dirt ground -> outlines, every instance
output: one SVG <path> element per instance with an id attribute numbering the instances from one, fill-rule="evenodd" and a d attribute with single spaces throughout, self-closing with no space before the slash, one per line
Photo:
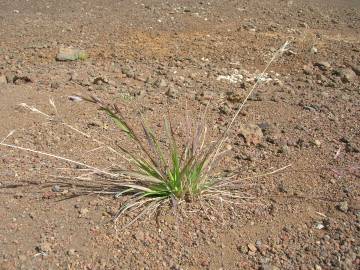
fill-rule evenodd
<path id="1" fill-rule="evenodd" d="M 287 40 L 291 41 L 289 50 L 273 64 L 238 118 L 230 135 L 231 149 L 220 163 L 219 172 L 236 173 L 240 188 L 252 196 L 251 200 L 237 204 L 220 201 L 212 204 L 202 201 L 181 204 L 177 210 L 165 206 L 155 216 L 140 220 L 127 229 L 120 229 L 132 218 L 131 213 L 114 224 L 108 222 L 125 199 L 98 195 L 76 196 L 80 179 L 74 177 L 88 173 L 83 167 L 49 157 L 0 146 L 0 269 L 299 269 L 360 269 L 360 155 L 360 0 L 285 0 L 223 1 L 97 0 L 78 1 L 34 0 L 1 0 L 0 5 L 0 141 L 15 130 L 5 143 L 55 154 L 104 169 L 123 164 L 123 160 L 100 145 L 95 139 L 111 144 L 115 141 L 127 145 L 112 123 L 92 105 L 70 99 L 72 94 L 95 95 L 107 101 L 117 103 L 126 115 L 136 123 L 138 112 L 160 133 L 163 115 L 169 110 L 175 123 L 181 125 L 186 106 L 196 117 L 210 99 L 209 119 L 210 133 L 215 139 L 223 130 L 271 56 Z M 85 49 L 89 59 L 76 61 L 57 61 L 56 56 L 61 46 Z M 244 138 L 244 125 L 256 130 L 252 144 Z M 51 120 L 26 108 L 21 103 L 33 106 L 57 120 Z M 292 165 L 280 173 L 261 177 L 253 177 L 288 165 Z M 84 137 L 64 125 L 62 120 L 92 137 Z M 52 99 L 57 109 L 49 103 Z"/>

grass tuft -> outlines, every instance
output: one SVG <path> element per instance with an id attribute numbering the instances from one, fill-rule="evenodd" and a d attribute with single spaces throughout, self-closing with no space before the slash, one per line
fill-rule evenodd
<path id="1" fill-rule="evenodd" d="M 223 153 L 222 148 L 237 117 L 261 80 L 257 80 L 237 110 L 223 133 L 217 141 L 211 143 L 207 142 L 206 107 L 201 118 L 194 124 L 186 114 L 185 119 L 187 134 L 184 144 L 178 142 L 169 117 L 164 118 L 164 128 L 167 144 L 161 143 L 152 129 L 141 119 L 141 132 L 138 134 L 116 105 L 108 104 L 94 96 L 88 97 L 78 97 L 82 99 L 96 105 L 110 117 L 116 125 L 136 147 L 136 151 L 131 151 L 123 146 L 117 144 L 117 149 L 90 137 L 91 136 L 62 121 L 59 123 L 82 135 L 98 143 L 100 147 L 105 147 L 112 152 L 121 156 L 131 163 L 129 169 L 123 170 L 118 169 L 110 171 L 98 168 L 57 155 L 5 143 L 14 131 L 0 141 L 0 146 L 9 147 L 58 159 L 85 167 L 95 174 L 101 174 L 111 179 L 103 178 L 98 182 L 104 186 L 94 186 L 94 180 L 82 177 L 76 177 L 80 181 L 87 181 L 96 188 L 91 192 L 101 194 L 113 194 L 117 197 L 128 195 L 129 199 L 123 204 L 114 217 L 114 221 L 128 211 L 140 209 L 140 213 L 127 225 L 130 225 L 144 215 L 153 213 L 162 203 L 169 202 L 176 206 L 179 202 L 192 200 L 199 197 L 206 198 L 210 201 L 218 199 L 223 203 L 244 200 L 253 199 L 249 195 L 241 191 L 238 186 L 240 180 L 229 177 L 218 177 L 214 173 L 219 156 Z M 289 43 L 287 41 L 272 57 L 259 77 L 263 77 L 274 60 L 286 51 Z M 25 104 L 20 104 L 31 111 L 42 115 L 51 121 L 56 119 L 51 116 Z M 287 165 L 282 168 L 255 177 L 261 177 L 282 171 L 291 165 Z M 53 101 L 49 101 L 57 115 L 57 110 Z"/>
<path id="2" fill-rule="evenodd" d="M 190 200 L 201 195 L 205 191 L 211 187 L 217 182 L 211 176 L 210 164 L 217 149 L 214 145 L 208 148 L 204 147 L 205 145 L 207 131 L 206 120 L 206 109 L 201 120 L 194 125 L 188 122 L 187 126 L 194 126 L 194 130 L 193 134 L 189 134 L 184 146 L 180 148 L 173 130 L 172 124 L 168 117 L 164 119 L 164 131 L 167 141 L 167 151 L 164 151 L 154 132 L 141 119 L 142 134 L 137 134 L 129 122 L 123 115 L 117 106 L 106 104 L 96 97 L 80 97 L 86 101 L 95 104 L 111 118 L 116 125 L 127 137 L 136 146 L 139 151 L 131 151 L 119 145 L 118 146 L 121 151 L 132 164 L 132 170 L 120 171 L 121 175 L 125 175 L 128 180 L 120 182 L 119 187 L 123 189 L 116 196 L 129 195 L 133 195 L 121 208 L 115 218 L 116 218 L 126 211 L 144 204 L 154 204 L 158 205 L 164 201 L 185 200 Z M 189 116 L 185 118 L 189 122 Z"/>

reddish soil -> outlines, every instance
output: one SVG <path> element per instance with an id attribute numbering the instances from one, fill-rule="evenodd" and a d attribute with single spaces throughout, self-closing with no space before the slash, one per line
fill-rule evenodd
<path id="1" fill-rule="evenodd" d="M 123 164 L 123 160 L 103 148 L 95 141 L 81 136 L 58 121 L 52 121 L 19 105 L 25 103 L 59 119 L 111 145 L 114 141 L 126 143 L 109 119 L 92 105 L 70 100 L 69 96 L 75 93 L 97 96 L 120 105 L 126 115 L 136 123 L 138 112 L 161 134 L 162 116 L 169 108 L 175 124 L 183 125 L 185 104 L 196 117 L 207 101 L 211 100 L 208 119 L 211 134 L 215 139 L 225 127 L 254 82 L 254 78 L 264 67 L 275 51 L 287 40 L 291 40 L 290 49 L 269 68 L 267 82 L 261 83 L 238 118 L 230 135 L 231 149 L 221 162 L 219 172 L 237 172 L 240 183 L 238 187 L 254 197 L 250 201 L 237 204 L 222 202 L 210 204 L 204 200 L 180 204 L 179 208 L 162 207 L 155 216 L 140 220 L 127 229 L 121 229 L 135 214 L 123 217 L 115 224 L 107 222 L 125 200 L 101 195 L 76 196 L 81 182 L 73 177 L 86 173 L 83 167 L 40 155 L 0 146 L 0 269 L 305 269 L 360 269 L 360 161 L 360 0 L 296 0 L 217 1 L 101 0 L 76 1 L 36 0 L 2 0 L 0 6 L 0 138 L 4 138 L 12 129 L 17 131 L 4 142 L 66 157 L 100 168 Z M 83 61 L 60 62 L 55 59 L 60 47 L 76 47 L 86 50 L 90 57 Z M 244 124 L 258 125 L 259 129 L 253 144 L 247 144 L 241 131 Z M 257 178 L 253 176 L 275 170 L 288 164 L 292 165 L 280 173 Z M 217 78 L 241 73 L 243 80 L 235 83 Z M 54 100 L 58 112 L 49 104 L 49 97 Z"/>

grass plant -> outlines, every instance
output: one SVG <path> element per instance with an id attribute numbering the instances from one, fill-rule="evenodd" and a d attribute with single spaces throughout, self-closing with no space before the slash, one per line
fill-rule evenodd
<path id="1" fill-rule="evenodd" d="M 218 177 L 214 172 L 219 158 L 223 152 L 222 148 L 237 117 L 274 60 L 282 54 L 288 47 L 287 41 L 273 56 L 229 122 L 225 130 L 217 141 L 211 143 L 207 140 L 206 107 L 201 118 L 196 123 L 192 123 L 188 114 L 185 117 L 187 135 L 184 142 L 178 140 L 169 117 L 164 117 L 164 131 L 167 140 L 166 144 L 160 141 L 154 131 L 141 118 L 141 132 L 136 132 L 129 120 L 124 117 L 120 109 L 115 105 L 108 104 L 94 96 L 80 98 L 95 105 L 112 119 L 114 123 L 135 147 L 135 151 L 127 149 L 118 143 L 117 148 L 107 146 L 108 149 L 123 156 L 130 164 L 126 170 L 107 171 L 76 161 L 56 155 L 25 148 L 5 143 L 10 134 L 0 142 L 1 146 L 10 147 L 39 154 L 84 166 L 98 174 L 102 174 L 111 178 L 110 183 L 114 183 L 116 189 L 101 191 L 97 191 L 97 193 L 113 194 L 117 197 L 128 196 L 125 202 L 114 217 L 115 220 L 128 211 L 141 209 L 139 214 L 131 223 L 139 218 L 156 210 L 162 203 L 169 202 L 175 204 L 185 201 L 190 201 L 196 198 L 208 198 L 209 200 L 221 198 L 222 201 L 249 199 L 248 195 L 241 192 L 237 187 L 239 181 L 232 178 Z M 66 126 L 88 138 L 89 135 L 67 124 L 62 122 Z M 30 109 L 45 116 L 51 120 L 51 116 L 25 104 Z M 286 168 L 288 166 L 263 175 L 275 173 Z M 56 109 L 54 103 L 50 102 L 52 106 Z"/>

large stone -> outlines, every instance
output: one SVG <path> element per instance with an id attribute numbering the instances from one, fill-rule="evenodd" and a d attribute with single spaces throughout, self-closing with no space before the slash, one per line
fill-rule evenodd
<path id="1" fill-rule="evenodd" d="M 347 212 L 349 208 L 348 206 L 348 202 L 347 201 L 343 201 L 338 204 L 338 209 L 343 212 L 345 213 Z"/>
<path id="2" fill-rule="evenodd" d="M 348 68 L 344 69 L 343 68 L 340 72 L 341 80 L 345 83 L 350 83 L 356 80 L 356 74 L 352 69 Z"/>
<path id="3" fill-rule="evenodd" d="M 351 66 L 352 70 L 356 73 L 356 75 L 360 76 L 360 65 L 353 65 Z"/>
<path id="4" fill-rule="evenodd" d="M 56 57 L 56 60 L 59 61 L 69 61 L 84 60 L 88 57 L 86 52 L 83 50 L 75 48 L 61 48 L 60 47 L 59 52 Z"/>
<path id="5" fill-rule="evenodd" d="M 15 75 L 13 79 L 13 83 L 17 85 L 31 83 L 33 83 L 34 80 L 28 76 L 16 75 Z"/>
<path id="6" fill-rule="evenodd" d="M 161 78 L 161 80 L 159 77 L 159 79 L 155 81 L 154 86 L 158 87 L 159 88 L 163 88 L 167 86 L 168 86 L 168 84 L 166 80 Z"/>
<path id="7" fill-rule="evenodd" d="M 7 79 L 5 75 L 0 75 L 0 84 L 6 84 L 7 83 Z"/>
<path id="8" fill-rule="evenodd" d="M 261 268 L 259 269 L 264 270 L 278 270 L 280 269 L 276 266 L 269 264 L 263 264 Z"/>
<path id="9" fill-rule="evenodd" d="M 252 124 L 244 124 L 240 126 L 239 133 L 242 137 L 244 137 L 246 143 L 249 145 L 251 144 L 256 145 L 262 142 L 263 137 L 263 133 L 261 129 L 258 125 Z"/>
<path id="10" fill-rule="evenodd" d="M 253 244 L 251 243 L 247 245 L 249 250 L 252 252 L 256 252 L 257 250 L 256 246 Z"/>
<path id="11" fill-rule="evenodd" d="M 329 62 L 325 61 L 321 61 L 317 62 L 313 65 L 318 67 L 322 70 L 326 70 L 330 69 L 331 65 Z"/>
<path id="12" fill-rule="evenodd" d="M 350 201 L 349 208 L 353 209 L 354 210 L 360 210 L 360 196 L 356 197 Z"/>
<path id="13" fill-rule="evenodd" d="M 123 67 L 121 70 L 122 74 L 127 75 L 125 76 L 129 78 L 133 78 L 135 77 L 135 73 L 134 70 L 128 67 Z"/>
<path id="14" fill-rule="evenodd" d="M 303 71 L 305 75 L 311 75 L 313 72 L 313 68 L 309 65 L 304 65 L 303 67 Z"/>

